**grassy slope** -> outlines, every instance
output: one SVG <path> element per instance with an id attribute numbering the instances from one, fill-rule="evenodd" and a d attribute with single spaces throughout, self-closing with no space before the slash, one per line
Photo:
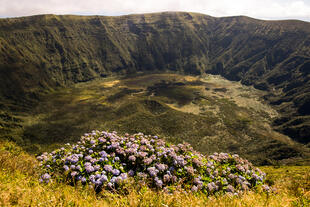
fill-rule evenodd
<path id="1" fill-rule="evenodd" d="M 20 18 L 0 19 L 0 110 L 22 110 L 31 104 L 31 100 L 37 99 L 38 91 L 52 90 L 53 88 L 117 73 L 130 74 L 140 71 L 167 70 L 195 74 L 204 72 L 220 74 L 232 80 L 240 80 L 245 84 L 252 84 L 270 93 L 265 98 L 275 105 L 284 116 L 276 121 L 277 128 L 300 142 L 309 143 L 309 80 L 310 48 L 309 23 L 298 21 L 264 21 L 243 17 L 215 18 L 201 14 L 168 12 L 162 13 L 113 17 L 104 17 L 94 16 L 90 17 L 45 15 Z"/>
<path id="2" fill-rule="evenodd" d="M 196 195 L 179 192 L 171 194 L 167 194 L 150 190 L 150 189 L 128 186 L 128 192 L 118 193 L 112 193 L 104 191 L 96 195 L 92 189 L 81 187 L 83 186 L 72 186 L 56 183 L 51 183 L 47 185 L 41 185 L 38 181 L 38 176 L 35 170 L 36 160 L 14 144 L 6 141 L 0 141 L 0 205 L 5 206 L 306 206 L 310 204 L 310 181 L 309 166 L 287 167 L 264 167 L 262 168 L 267 174 L 269 181 L 276 189 L 275 193 L 269 194 L 263 193 L 259 191 L 246 193 L 238 197 L 221 196 L 217 197 L 207 197 L 201 194 Z"/>

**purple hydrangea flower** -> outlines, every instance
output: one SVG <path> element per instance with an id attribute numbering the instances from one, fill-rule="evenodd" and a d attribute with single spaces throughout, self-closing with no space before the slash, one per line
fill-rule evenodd
<path id="1" fill-rule="evenodd" d="M 128 159 L 133 162 L 137 159 L 136 158 L 134 155 L 131 155 L 131 157 L 130 155 Z"/>
<path id="2" fill-rule="evenodd" d="M 115 148 L 119 147 L 119 143 L 117 141 L 116 143 L 112 143 L 111 148 Z"/>
<path id="3" fill-rule="evenodd" d="M 46 173 L 42 175 L 40 181 L 41 182 L 49 183 L 51 176 L 47 173 Z"/>
<path id="4" fill-rule="evenodd" d="M 65 171 L 68 171 L 69 169 L 70 168 L 66 165 L 63 166 L 65 167 L 63 167 Z"/>
<path id="5" fill-rule="evenodd" d="M 102 185 L 102 181 L 99 179 L 95 181 L 95 185 L 99 186 Z"/>
<path id="6" fill-rule="evenodd" d="M 153 159 L 151 158 L 145 158 L 143 161 L 145 165 L 150 165 L 153 161 Z"/>
<path id="7" fill-rule="evenodd" d="M 48 180 L 52 177 L 47 173 L 44 173 L 46 174 L 42 175 L 42 179 L 44 180 Z"/>
<path id="8" fill-rule="evenodd" d="M 146 179 L 147 178 L 147 174 L 140 172 L 137 174 L 138 177 L 142 179 Z"/>
<path id="9" fill-rule="evenodd" d="M 101 143 L 107 142 L 105 141 L 107 140 L 101 137 L 97 139 L 99 140 L 98 141 Z"/>
<path id="10" fill-rule="evenodd" d="M 110 182 L 107 184 L 107 188 L 108 186 L 111 190 L 113 188 L 114 184 Z"/>
<path id="11" fill-rule="evenodd" d="M 271 188 L 267 185 L 262 185 L 262 189 L 265 191 L 269 191 L 270 189 Z"/>
<path id="12" fill-rule="evenodd" d="M 120 171 L 118 169 L 114 169 L 113 171 L 112 169 L 112 174 L 116 176 L 120 174 Z"/>
<path id="13" fill-rule="evenodd" d="M 129 176 L 133 177 L 135 174 L 136 173 L 132 170 L 129 170 L 128 173 Z"/>
<path id="14" fill-rule="evenodd" d="M 143 158 L 146 156 L 147 156 L 148 153 L 146 152 L 141 151 L 143 152 L 138 152 L 138 155 Z"/>
<path id="15" fill-rule="evenodd" d="M 195 170 L 194 169 L 192 166 L 188 166 L 190 167 L 185 167 L 186 170 L 188 174 L 193 175 L 194 175 Z"/>
<path id="16" fill-rule="evenodd" d="M 85 170 L 89 173 L 93 172 L 94 171 L 95 171 L 94 167 L 90 165 L 91 166 L 85 166 Z"/>
<path id="17" fill-rule="evenodd" d="M 89 161 L 93 158 L 92 157 L 88 155 L 88 156 L 85 157 L 85 160 Z"/>
<path id="18" fill-rule="evenodd" d="M 108 179 L 106 175 L 102 175 L 100 179 L 103 183 L 107 181 Z"/>
<path id="19" fill-rule="evenodd" d="M 98 171 L 100 169 L 100 165 L 95 165 L 94 168 L 95 171 Z"/>
<path id="20" fill-rule="evenodd" d="M 198 187 L 194 185 L 193 185 L 191 189 L 192 192 L 197 192 L 198 191 Z"/>
<path id="21" fill-rule="evenodd" d="M 163 184 L 162 180 L 159 179 L 155 181 L 156 185 L 158 188 L 162 188 Z"/>
<path id="22" fill-rule="evenodd" d="M 87 162 L 83 165 L 86 167 L 87 166 L 91 166 L 91 163 L 89 162 Z"/>
<path id="23" fill-rule="evenodd" d="M 111 165 L 104 165 L 104 170 L 108 172 L 112 172 L 113 168 Z"/>
<path id="24" fill-rule="evenodd" d="M 147 168 L 148 173 L 149 171 L 150 176 L 155 177 L 156 177 L 158 172 L 160 172 L 154 167 L 151 167 Z"/>
<path id="25" fill-rule="evenodd" d="M 89 178 L 89 179 L 93 184 L 95 181 L 95 175 L 90 175 Z"/>
<path id="26" fill-rule="evenodd" d="M 156 164 L 156 168 L 160 171 L 162 171 L 166 170 L 167 166 L 164 164 Z"/>
<path id="27" fill-rule="evenodd" d="M 208 183 L 207 186 L 207 190 L 212 193 L 212 192 L 216 190 L 216 186 L 214 182 L 210 182 L 212 183 Z"/>
<path id="28" fill-rule="evenodd" d="M 128 178 L 128 174 L 126 173 L 121 173 L 120 176 L 122 179 L 123 180 L 124 180 Z"/>
<path id="29" fill-rule="evenodd" d="M 71 172 L 71 176 L 74 177 L 78 174 L 76 171 L 72 171 L 74 172 Z"/>
<path id="30" fill-rule="evenodd" d="M 116 183 L 116 177 L 115 176 L 110 179 L 110 183 L 114 183 L 112 184 Z"/>
<path id="31" fill-rule="evenodd" d="M 102 158 L 105 158 L 109 155 L 104 151 L 102 151 L 99 153 Z"/>
<path id="32" fill-rule="evenodd" d="M 166 173 L 163 177 L 163 181 L 166 183 L 170 181 L 171 177 L 171 175 L 167 174 Z"/>

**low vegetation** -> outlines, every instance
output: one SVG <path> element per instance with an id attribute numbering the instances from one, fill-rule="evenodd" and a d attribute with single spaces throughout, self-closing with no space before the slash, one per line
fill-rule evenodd
<path id="1" fill-rule="evenodd" d="M 140 132 L 147 134 L 159 135 L 166 138 L 172 143 L 176 144 L 184 141 L 190 143 L 194 149 L 200 152 L 210 154 L 223 151 L 238 154 L 256 164 L 295 163 L 308 162 L 309 153 L 306 148 L 299 144 L 295 143 L 287 137 L 273 130 L 271 126 L 272 119 L 278 115 L 269 105 L 263 102 L 261 98 L 265 93 L 250 87 L 243 86 L 239 83 L 226 80 L 218 76 L 203 76 L 197 77 L 170 73 L 150 74 L 143 73 L 132 77 L 112 77 L 99 79 L 85 83 L 81 83 L 65 89 L 61 88 L 50 93 L 41 95 L 38 102 L 30 109 L 23 112 L 4 112 L 0 119 L 0 136 L 14 141 L 31 153 L 38 153 L 55 149 L 68 142 L 72 143 L 77 142 L 82 133 L 96 129 L 101 130 L 118 131 L 121 135 L 127 132 L 132 134 Z"/>
<path id="2" fill-rule="evenodd" d="M 306 206 L 310 204 L 310 173 L 309 175 L 310 168 L 306 166 L 259 167 L 268 174 L 266 182 L 275 190 L 272 192 L 266 192 L 259 189 L 255 191 L 248 191 L 239 195 L 233 196 L 228 194 L 219 196 L 215 195 L 209 196 L 203 193 L 188 193 L 184 191 L 175 191 L 169 194 L 159 190 L 151 189 L 146 186 L 134 186 L 130 185 L 126 186 L 122 192 L 112 192 L 109 190 L 103 190 L 98 193 L 92 188 L 78 184 L 74 185 L 70 185 L 54 181 L 47 184 L 43 184 L 39 182 L 40 173 L 36 169 L 38 163 L 34 157 L 26 153 L 12 142 L 1 141 L 0 146 L 0 205 L 5 206 Z"/>
<path id="3" fill-rule="evenodd" d="M 7 206 L 310 206 L 310 167 L 309 136 L 310 132 L 309 69 L 310 62 L 309 49 L 309 23 L 297 21 L 265 21 L 244 17 L 216 18 L 199 14 L 180 12 L 165 12 L 165 13 L 133 15 L 117 17 L 91 17 L 44 15 L 31 17 L 0 19 L 0 206 Z M 86 135 L 75 145 L 80 134 L 95 129 L 101 130 Z M 165 137 L 165 141 L 140 134 L 138 132 Z M 183 141 L 190 143 L 197 152 L 183 144 L 175 146 Z M 39 157 L 41 164 L 36 160 L 34 154 L 49 151 Z M 116 130 L 120 134 L 99 132 L 103 130 L 111 131 Z M 137 156 L 125 151 L 129 149 L 136 150 Z M 220 75 L 232 81 L 206 74 Z M 233 153 L 252 161 L 253 165 Z M 275 165 L 256 168 L 254 165 Z M 72 143 L 62 149 L 66 142 Z M 288 164 L 305 166 L 283 166 Z M 259 169 L 267 173 L 266 177 Z"/>
<path id="4" fill-rule="evenodd" d="M 145 135 L 141 133 L 131 135 L 119 136 L 116 132 L 92 131 L 92 133 L 85 134 L 78 143 L 68 147 L 59 149 L 49 153 L 45 153 L 37 157 L 41 162 L 42 169 L 41 182 L 49 183 L 53 180 L 60 180 L 74 184 L 78 183 L 86 185 L 92 185 L 98 193 L 104 188 L 112 190 L 121 189 L 132 177 L 133 185 L 144 184 L 151 188 L 162 189 L 166 192 L 172 192 L 177 189 L 188 190 L 186 191 L 197 192 L 201 191 L 208 195 L 228 193 L 233 195 L 237 195 L 244 191 L 262 186 L 267 191 L 271 190 L 268 185 L 263 185 L 265 182 L 265 174 L 257 168 L 254 168 L 252 164 L 236 155 L 231 155 L 227 153 L 215 153 L 207 157 L 197 152 L 188 144 L 184 144 L 172 145 L 155 136 Z"/>

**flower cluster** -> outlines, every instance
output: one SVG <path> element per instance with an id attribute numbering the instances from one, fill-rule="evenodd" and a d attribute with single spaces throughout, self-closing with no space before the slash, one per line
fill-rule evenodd
<path id="1" fill-rule="evenodd" d="M 156 188 L 168 190 L 178 187 L 194 192 L 201 191 L 209 194 L 213 194 L 219 192 L 224 192 L 235 194 L 255 187 L 261 185 L 267 188 L 264 184 L 265 174 L 246 160 L 242 159 L 237 155 L 231 155 L 227 153 L 215 153 L 209 156 L 205 156 L 197 152 L 188 144 L 183 144 L 173 145 L 166 142 L 156 136 L 145 135 L 141 133 L 130 135 L 119 136 L 116 132 L 92 131 L 92 133 L 85 134 L 78 143 L 73 145 L 67 144 L 67 147 L 56 150 L 50 153 L 45 153 L 36 158 L 41 161 L 42 175 L 39 181 L 48 183 L 52 179 L 56 179 L 74 183 L 79 182 L 86 185 L 91 185 L 98 189 L 115 189 L 119 188 L 129 179 L 135 180 L 135 182 L 143 183 L 152 188 Z"/>

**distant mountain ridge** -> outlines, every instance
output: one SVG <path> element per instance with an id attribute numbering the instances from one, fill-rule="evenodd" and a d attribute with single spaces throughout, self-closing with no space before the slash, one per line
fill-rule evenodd
<path id="1" fill-rule="evenodd" d="M 78 82 L 87 81 L 100 76 L 104 77 L 114 74 L 130 74 L 140 71 L 173 71 L 188 74 L 198 75 L 204 73 L 219 74 L 230 80 L 240 81 L 247 85 L 253 85 L 257 88 L 270 92 L 265 98 L 282 114 L 282 118 L 275 120 L 274 124 L 276 128 L 298 141 L 306 144 L 310 142 L 310 23 L 292 20 L 282 21 L 264 21 L 242 16 L 218 18 L 200 14 L 181 12 L 165 12 L 152 14 L 130 15 L 115 17 L 93 16 L 71 16 L 43 15 L 18 18 L 0 19 L 0 104 L 0 108 L 10 107 L 9 103 L 13 103 L 12 108 L 16 105 L 27 105 L 28 100 L 35 99 L 38 92 Z"/>

